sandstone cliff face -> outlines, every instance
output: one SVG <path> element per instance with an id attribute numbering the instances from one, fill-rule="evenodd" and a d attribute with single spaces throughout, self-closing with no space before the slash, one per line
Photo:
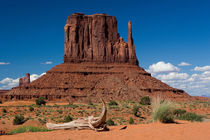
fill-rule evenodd
<path id="1" fill-rule="evenodd" d="M 19 79 L 19 86 L 21 86 L 28 85 L 30 82 L 30 74 L 28 73 L 26 73 L 26 76 L 22 78 Z"/>
<path id="2" fill-rule="evenodd" d="M 80 13 L 70 15 L 64 28 L 65 32 L 65 42 L 64 46 L 65 50 L 64 57 L 64 62 L 87 62 L 110 63 L 127 63 L 131 64 L 138 65 L 138 61 L 136 57 L 134 44 L 133 43 L 132 33 L 131 26 L 131 22 L 128 23 L 128 44 L 123 39 L 119 37 L 117 30 L 117 21 L 115 17 L 104 14 L 85 15 Z"/>

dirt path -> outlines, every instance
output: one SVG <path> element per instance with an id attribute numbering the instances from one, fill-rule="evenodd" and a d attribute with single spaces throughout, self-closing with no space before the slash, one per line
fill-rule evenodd
<path id="1" fill-rule="evenodd" d="M 91 130 L 62 130 L 47 132 L 25 133 L 7 136 L 0 136 L 0 140 L 81 140 L 99 140 L 97 139 L 104 140 L 119 140 L 117 139 L 124 140 L 209 140 L 210 138 L 210 122 L 206 122 L 204 123 L 194 123 L 172 124 L 168 124 L 154 123 L 148 124 L 130 125 L 124 130 L 119 130 L 122 126 L 111 127 L 111 130 L 108 132 L 95 132 Z"/>

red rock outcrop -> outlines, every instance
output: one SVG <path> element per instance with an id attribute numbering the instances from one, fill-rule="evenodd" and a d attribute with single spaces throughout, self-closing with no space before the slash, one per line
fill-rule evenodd
<path id="1" fill-rule="evenodd" d="M 128 43 L 124 42 L 124 41 L 119 35 L 117 31 L 117 21 L 115 17 L 104 14 L 85 15 L 80 13 L 70 15 L 64 28 L 65 32 L 65 38 L 64 49 L 65 47 L 64 56 L 64 62 L 86 62 L 109 63 L 128 63 L 138 65 L 138 61 L 136 57 L 135 50 L 133 43 L 132 33 L 131 28 L 131 21 L 128 25 L 129 29 L 128 36 Z"/>
<path id="2" fill-rule="evenodd" d="M 22 78 L 19 79 L 19 86 L 24 86 L 29 84 L 30 82 L 30 74 L 28 73 L 26 73 L 26 76 Z"/>
<path id="3" fill-rule="evenodd" d="M 182 90 L 176 89 L 171 87 L 157 79 L 152 77 L 150 73 L 147 72 L 142 68 L 138 66 L 138 61 L 135 52 L 135 47 L 133 43 L 131 21 L 128 22 L 128 42 L 126 42 L 121 38 L 117 32 L 117 21 L 115 17 L 102 14 L 86 15 L 77 13 L 70 15 L 64 28 L 65 32 L 65 42 L 64 47 L 65 51 L 64 56 L 64 63 L 54 67 L 38 79 L 29 84 L 17 87 L 14 88 L 5 95 L 0 97 L 1 98 L 7 100 L 15 99 L 20 100 L 34 99 L 40 96 L 44 97 L 48 100 L 58 100 L 83 101 L 98 100 L 97 95 L 102 97 L 106 100 L 128 100 L 139 101 L 139 98 L 146 95 L 151 96 L 160 95 L 172 99 L 181 100 L 191 98 L 188 94 Z"/>

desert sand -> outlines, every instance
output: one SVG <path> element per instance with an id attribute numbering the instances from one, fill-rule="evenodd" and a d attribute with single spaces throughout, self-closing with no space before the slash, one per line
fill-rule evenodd
<path id="1" fill-rule="evenodd" d="M 33 133 L 31 132 L 13 135 L 6 135 L 0 136 L 0 140 L 99 140 L 97 139 L 104 140 L 209 140 L 210 138 L 210 122 L 197 123 L 185 122 L 180 122 L 180 124 L 170 124 L 152 123 L 148 124 L 128 125 L 126 130 L 119 130 L 124 126 L 116 126 L 110 127 L 110 131 L 106 132 L 97 132 L 90 130 L 60 130 L 48 132 L 37 132 Z"/>

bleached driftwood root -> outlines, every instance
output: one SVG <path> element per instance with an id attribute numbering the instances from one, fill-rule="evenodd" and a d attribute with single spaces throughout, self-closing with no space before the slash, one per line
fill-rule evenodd
<path id="1" fill-rule="evenodd" d="M 106 118 L 107 110 L 105 102 L 104 102 L 102 98 L 101 100 L 103 105 L 103 110 L 100 116 L 98 117 L 88 116 L 90 117 L 84 118 L 80 118 L 76 120 L 66 123 L 61 124 L 57 124 L 47 123 L 46 125 L 48 129 L 91 129 L 97 131 L 108 131 L 109 129 L 107 127 L 106 122 Z"/>

